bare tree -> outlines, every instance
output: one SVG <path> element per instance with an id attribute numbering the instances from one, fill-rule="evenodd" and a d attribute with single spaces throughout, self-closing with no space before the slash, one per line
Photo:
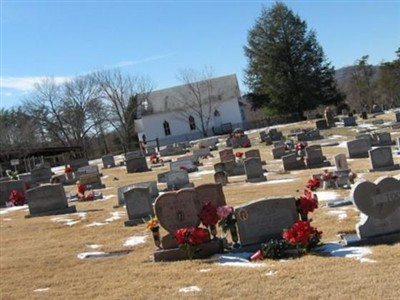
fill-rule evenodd
<path id="1" fill-rule="evenodd" d="M 376 100 L 376 85 L 374 79 L 375 71 L 372 65 L 368 64 L 369 55 L 361 56 L 361 59 L 357 60 L 354 66 L 350 81 L 346 88 L 348 97 L 353 101 L 354 104 L 360 108 L 367 107 L 372 107 Z"/>
<path id="2" fill-rule="evenodd" d="M 66 146 L 81 146 L 86 152 L 86 143 L 93 137 L 97 135 L 97 125 L 105 121 L 97 112 L 104 111 L 100 97 L 100 89 L 94 77 L 90 75 L 80 77 L 77 77 L 61 85 L 56 84 L 53 79 L 48 78 L 35 86 L 35 91 L 24 101 L 24 109 L 26 113 L 33 118 L 40 124 L 43 140 L 48 143 L 53 145 L 56 143 Z"/>
<path id="3" fill-rule="evenodd" d="M 102 92 L 102 97 L 107 106 L 110 114 L 109 115 L 108 120 L 117 133 L 122 145 L 124 152 L 131 150 L 137 149 L 139 145 L 138 138 L 134 126 L 134 121 L 137 117 L 139 109 L 143 102 L 147 100 L 149 94 L 153 88 L 153 84 L 151 80 L 146 77 L 138 76 L 131 76 L 122 74 L 120 70 L 116 69 L 114 70 L 106 70 L 97 72 L 95 76 L 98 84 Z"/>
<path id="4" fill-rule="evenodd" d="M 183 121 L 190 122 L 190 117 L 199 122 L 194 122 L 197 129 L 201 132 L 204 137 L 208 136 L 208 132 L 210 123 L 218 106 L 218 102 L 222 96 L 222 92 L 217 89 L 213 84 L 212 80 L 212 71 L 205 67 L 201 72 L 193 69 L 187 68 L 179 71 L 177 77 L 184 85 L 180 91 L 175 103 L 176 113 L 177 118 Z"/>

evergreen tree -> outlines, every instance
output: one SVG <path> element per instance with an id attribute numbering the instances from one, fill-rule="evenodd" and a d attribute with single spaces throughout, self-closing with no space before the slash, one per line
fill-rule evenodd
<path id="1" fill-rule="evenodd" d="M 399 105 L 400 103 L 400 47 L 396 52 L 398 58 L 391 62 L 382 63 L 379 68 L 380 74 L 378 83 L 381 93 L 384 97 L 385 103 L 393 105 Z"/>
<path id="2" fill-rule="evenodd" d="M 326 61 L 323 51 L 316 38 L 316 34 L 312 31 L 307 31 L 307 25 L 284 4 L 277 2 L 272 8 L 268 9 L 263 8 L 261 15 L 248 34 L 248 45 L 244 47 L 245 54 L 248 58 L 248 66 L 245 71 L 246 76 L 245 80 L 253 95 L 259 95 L 249 100 L 256 106 L 260 106 L 260 102 L 272 114 L 293 113 L 302 115 L 304 110 L 313 109 L 320 105 L 338 104 L 344 100 L 344 96 L 338 91 L 334 77 L 334 68 Z"/>

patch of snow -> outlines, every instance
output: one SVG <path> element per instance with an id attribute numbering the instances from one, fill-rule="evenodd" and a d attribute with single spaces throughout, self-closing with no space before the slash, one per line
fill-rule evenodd
<path id="1" fill-rule="evenodd" d="M 200 269 L 199 272 L 204 273 L 211 271 L 211 269 Z"/>
<path id="2" fill-rule="evenodd" d="M 347 218 L 348 217 L 346 212 L 342 210 L 331 210 L 327 212 L 328 215 L 337 216 L 339 220 L 342 220 Z"/>
<path id="3" fill-rule="evenodd" d="M 190 178 L 195 177 L 195 178 L 199 177 L 203 175 L 212 174 L 214 173 L 214 170 L 204 170 L 200 171 L 189 173 L 189 176 Z"/>
<path id="4" fill-rule="evenodd" d="M 276 184 L 282 183 L 291 182 L 299 180 L 299 178 L 281 178 L 283 179 L 278 179 L 268 180 L 267 183 L 270 184 L 274 184 L 278 183 Z"/>
<path id="5" fill-rule="evenodd" d="M 365 257 L 371 254 L 372 254 L 372 250 L 368 247 L 362 246 L 364 247 L 345 247 L 335 242 L 331 242 L 315 249 L 317 250 L 335 257 L 342 257 L 355 259 L 360 261 L 361 262 L 376 263 L 376 261 Z"/>
<path id="6" fill-rule="evenodd" d="M 13 219 L 8 218 L 4 218 L 3 221 L 11 221 Z"/>
<path id="7" fill-rule="evenodd" d="M 39 289 L 35 289 L 34 292 L 44 292 L 49 290 L 51 288 L 37 288 Z"/>
<path id="8" fill-rule="evenodd" d="M 190 287 L 186 287 L 179 289 L 179 292 L 187 293 L 190 292 L 198 292 L 202 291 L 201 288 L 200 288 L 196 286 L 188 286 Z"/>
<path id="9" fill-rule="evenodd" d="M 215 255 L 212 257 L 216 262 L 217 265 L 223 266 L 244 267 L 254 268 L 257 267 L 263 267 L 267 265 L 264 263 L 251 262 L 247 259 L 254 253 L 244 252 L 242 253 L 234 253 L 222 255 Z"/>
<path id="10" fill-rule="evenodd" d="M 80 259 L 96 258 L 101 257 L 107 256 L 107 253 L 105 252 L 84 252 L 79 254 L 76 256 Z"/>
<path id="11" fill-rule="evenodd" d="M 107 179 L 109 176 L 110 175 L 105 175 L 100 178 L 104 179 Z"/>
<path id="12" fill-rule="evenodd" d="M 107 222 L 112 222 L 116 220 L 123 218 L 121 217 L 126 215 L 126 212 L 122 211 L 114 211 L 116 212 L 111 212 L 112 217 L 109 218 L 104 221 Z"/>
<path id="13" fill-rule="evenodd" d="M 339 201 L 339 197 L 340 197 L 338 193 L 331 191 L 318 191 L 313 193 L 316 194 L 319 201 L 323 201 L 332 200 L 338 199 Z"/>
<path id="14" fill-rule="evenodd" d="M 99 226 L 103 226 L 108 224 L 110 223 L 97 222 L 93 222 L 93 223 L 83 226 L 86 227 L 90 227 Z"/>
<path id="15" fill-rule="evenodd" d="M 93 201 L 99 202 L 106 201 L 114 197 L 116 197 L 116 195 L 103 195 L 103 198 L 101 199 L 97 199 Z"/>
<path id="16" fill-rule="evenodd" d="M 139 244 L 145 243 L 148 236 L 135 236 L 128 238 L 123 245 L 123 246 L 127 247 L 131 246 L 135 246 Z"/>
<path id="17" fill-rule="evenodd" d="M 271 271 L 273 270 L 270 271 L 265 273 L 264 275 L 267 276 L 273 276 L 277 274 L 279 272 L 275 271 Z"/>
<path id="18" fill-rule="evenodd" d="M 347 141 L 342 141 L 344 142 L 339 143 L 339 145 L 333 147 L 347 148 Z"/>
<path id="19" fill-rule="evenodd" d="M 0 208 L 0 214 L 5 214 L 10 212 L 19 211 L 17 210 L 27 209 L 28 207 L 28 205 L 25 205 L 21 206 L 12 206 L 10 207 Z"/>
<path id="20" fill-rule="evenodd" d="M 86 244 L 87 247 L 93 249 L 101 248 L 102 246 L 103 245 L 93 244 Z"/>

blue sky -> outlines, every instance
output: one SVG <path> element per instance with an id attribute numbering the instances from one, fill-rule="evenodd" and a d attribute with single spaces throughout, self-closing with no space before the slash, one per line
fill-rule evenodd
<path id="1" fill-rule="evenodd" d="M 243 82 L 243 70 L 248 64 L 242 48 L 247 42 L 247 33 L 261 13 L 261 7 L 271 7 L 275 1 L 127 1 L 77 1 L 1 0 L 1 75 L 0 108 L 18 105 L 24 97 L 28 96 L 34 83 L 44 77 L 52 76 L 59 82 L 97 69 L 118 67 L 126 74 L 149 76 L 155 84 L 156 90 L 181 84 L 176 77 L 179 70 L 185 68 L 201 70 L 205 67 L 212 67 L 215 77 L 236 73 L 243 92 L 247 89 Z M 400 46 L 400 0 L 392 1 L 299 1 L 284 2 L 307 23 L 308 28 L 316 31 L 318 40 L 328 59 L 336 69 L 352 64 L 363 55 L 370 55 L 369 62 L 374 64 L 395 59 L 395 52 Z"/>

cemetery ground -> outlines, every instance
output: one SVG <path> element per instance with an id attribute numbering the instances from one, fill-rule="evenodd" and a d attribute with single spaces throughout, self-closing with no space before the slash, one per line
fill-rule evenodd
<path id="1" fill-rule="evenodd" d="M 125 207 L 113 208 L 117 201 L 117 188 L 135 182 L 156 180 L 157 174 L 168 170 L 168 164 L 148 172 L 127 174 L 124 166 L 101 170 L 106 188 L 100 190 L 105 196 L 103 200 L 70 203 L 77 206 L 78 213 L 29 218 L 26 206 L 18 210 L 2 210 L 0 216 L 1 228 L 0 260 L 1 268 L 0 299 L 222 299 L 400 299 L 400 243 L 352 248 L 341 248 L 336 244 L 339 240 L 338 233 L 354 231 L 360 212 L 353 206 L 327 208 L 326 201 L 349 196 L 350 189 L 318 189 L 319 208 L 310 214 L 314 225 L 323 232 L 322 242 L 341 249 L 341 254 L 313 253 L 295 259 L 249 262 L 241 261 L 235 264 L 241 258 L 216 257 L 200 260 L 169 262 L 153 262 L 149 259 L 155 249 L 151 233 L 144 224 L 131 227 L 123 226 L 127 216 Z M 228 206 L 237 206 L 264 197 L 301 196 L 306 180 L 313 174 L 322 172 L 324 168 L 284 172 L 281 160 L 272 160 L 271 147 L 256 141 L 259 132 L 253 131 L 248 135 L 252 141 L 252 149 L 259 148 L 262 160 L 266 160 L 267 182 L 246 183 L 245 176 L 230 177 L 227 185 L 223 187 Z M 322 131 L 327 139 L 308 143 L 313 144 L 337 141 L 339 145 L 323 147 L 324 154 L 330 162 L 335 154 L 346 153 L 346 148 L 339 144 L 356 135 L 352 127 L 340 127 Z M 355 180 L 365 179 L 372 181 L 381 176 L 399 176 L 400 171 L 370 172 L 369 158 L 361 159 L 348 159 L 349 166 L 359 177 Z M 217 151 L 213 151 L 214 157 L 202 160 L 203 165 L 188 177 L 196 185 L 213 182 L 213 164 L 219 160 Z M 278 127 L 282 132 L 287 133 L 292 129 L 313 126 L 309 121 Z M 111 257 L 81 259 L 84 253 L 104 252 L 116 255 Z M 393 138 L 400 136 L 400 130 L 390 130 Z M 75 186 L 66 186 L 66 192 L 75 191 Z M 393 155 L 395 163 L 400 163 L 400 155 Z M 378 118 L 390 118 L 385 115 Z"/>

